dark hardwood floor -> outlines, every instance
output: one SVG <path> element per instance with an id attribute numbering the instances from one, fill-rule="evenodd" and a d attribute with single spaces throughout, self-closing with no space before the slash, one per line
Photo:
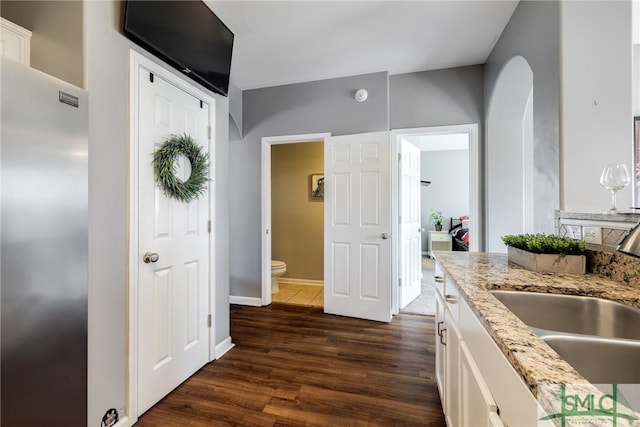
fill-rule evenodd
<path id="1" fill-rule="evenodd" d="M 231 335 L 236 346 L 222 358 L 204 367 L 141 417 L 136 426 L 375 426 L 445 426 L 442 410 L 435 380 L 434 317 L 401 314 L 388 324 L 323 314 L 320 308 L 273 304 L 269 307 L 231 306 Z"/>

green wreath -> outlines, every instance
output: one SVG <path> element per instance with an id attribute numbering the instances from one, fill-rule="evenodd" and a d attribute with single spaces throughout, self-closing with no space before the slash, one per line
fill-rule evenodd
<path id="1" fill-rule="evenodd" d="M 193 138 L 185 133 L 181 135 L 172 135 L 159 147 L 153 152 L 153 167 L 156 182 L 166 195 L 186 203 L 193 201 L 206 192 L 208 183 L 209 161 L 208 153 L 204 152 L 201 146 L 196 143 Z M 176 176 L 176 160 L 179 155 L 183 155 L 191 162 L 191 173 L 188 179 L 184 182 Z"/>

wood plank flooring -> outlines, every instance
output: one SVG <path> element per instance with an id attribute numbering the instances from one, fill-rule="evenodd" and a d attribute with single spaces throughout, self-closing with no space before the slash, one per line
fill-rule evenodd
<path id="1" fill-rule="evenodd" d="M 273 304 L 268 307 L 231 306 L 231 335 L 236 346 L 219 360 L 205 366 L 141 417 L 135 426 L 332 426 L 445 426 L 435 379 L 434 330 L 433 317 L 404 314 L 395 317 L 392 323 L 387 324 L 324 314 L 320 308 Z"/>

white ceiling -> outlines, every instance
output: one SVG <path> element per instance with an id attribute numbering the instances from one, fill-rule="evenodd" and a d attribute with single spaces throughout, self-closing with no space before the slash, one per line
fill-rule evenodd
<path id="1" fill-rule="evenodd" d="M 484 63 L 494 45 L 517 5 L 517 0 L 483 0 L 461 1 L 456 0 L 390 1 L 219 1 L 205 0 L 212 10 L 235 34 L 231 79 L 234 84 L 242 89 L 249 89 L 384 71 L 395 74 L 438 69 Z"/>

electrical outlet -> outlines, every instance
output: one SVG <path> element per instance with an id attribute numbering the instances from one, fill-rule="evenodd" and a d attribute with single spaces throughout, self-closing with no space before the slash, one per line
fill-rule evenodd
<path id="1" fill-rule="evenodd" d="M 602 243 L 602 231 L 601 227 L 583 227 L 583 238 L 586 243 L 596 244 L 601 245 Z"/>
<path id="2" fill-rule="evenodd" d="M 567 235 L 569 237 L 578 240 L 582 240 L 582 226 L 576 225 L 566 225 Z"/>

